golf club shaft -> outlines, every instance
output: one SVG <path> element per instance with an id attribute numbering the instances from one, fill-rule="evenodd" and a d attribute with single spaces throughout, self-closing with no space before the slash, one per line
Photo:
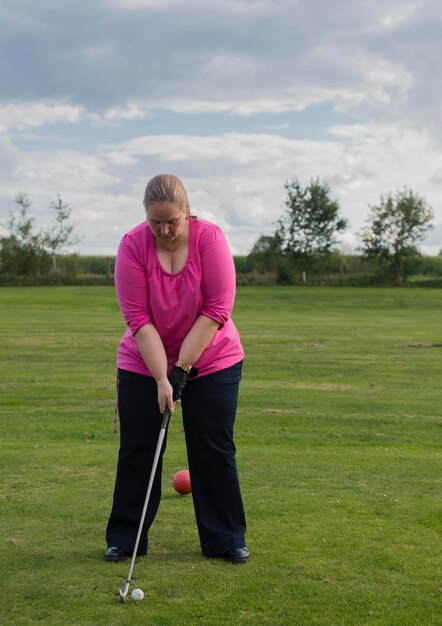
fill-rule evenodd
<path id="1" fill-rule="evenodd" d="M 131 580 L 132 574 L 140 540 L 145 518 L 155 476 L 167 427 L 171 413 L 169 408 L 167 407 L 164 413 L 155 454 L 153 462 L 149 481 L 146 495 L 142 511 L 137 535 L 135 543 L 127 579 L 123 593 L 124 599 L 128 592 Z"/>

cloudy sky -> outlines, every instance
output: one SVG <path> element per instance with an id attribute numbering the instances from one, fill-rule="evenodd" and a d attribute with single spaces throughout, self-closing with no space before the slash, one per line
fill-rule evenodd
<path id="1" fill-rule="evenodd" d="M 19 192 L 28 193 L 37 225 L 46 225 L 50 217 L 49 203 L 59 195 L 71 206 L 81 253 L 114 254 L 122 234 L 144 219 L 142 199 L 147 180 L 157 173 L 170 172 L 180 176 L 188 190 L 193 213 L 222 225 L 234 254 L 246 254 L 260 234 L 270 233 L 283 210 L 284 182 L 295 177 L 305 184 L 317 176 L 328 183 L 350 225 L 342 243 L 344 251 L 352 251 L 372 205 L 384 194 L 407 186 L 425 197 L 435 211 L 434 227 L 421 248 L 426 254 L 437 254 L 442 247 L 442 85 L 440 63 L 442 56 L 442 5 L 438 0 L 135 0 L 0 0 L 0 222 L 5 223 Z"/>

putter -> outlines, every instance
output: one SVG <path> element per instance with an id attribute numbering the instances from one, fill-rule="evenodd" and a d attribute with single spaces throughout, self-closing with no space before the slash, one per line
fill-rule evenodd
<path id="1" fill-rule="evenodd" d="M 164 413 L 155 454 L 153 462 L 149 481 L 146 495 L 142 511 L 137 535 L 128 574 L 124 589 L 125 590 L 119 589 L 119 601 L 123 603 L 125 602 L 129 589 L 136 557 L 146 514 L 151 492 L 162 447 L 167 427 L 171 414 L 169 407 L 167 407 Z"/>

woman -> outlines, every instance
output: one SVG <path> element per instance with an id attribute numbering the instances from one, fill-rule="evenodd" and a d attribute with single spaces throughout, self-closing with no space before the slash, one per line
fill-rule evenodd
<path id="1" fill-rule="evenodd" d="M 181 401 L 193 500 L 202 552 L 207 557 L 221 557 L 232 563 L 241 563 L 250 559 L 244 538 L 246 525 L 236 466 L 233 433 L 243 353 L 238 333 L 230 317 L 235 296 L 235 269 L 228 246 L 220 228 L 206 221 L 191 216 L 186 192 L 180 180 L 173 175 L 159 175 L 148 182 L 144 198 L 147 220 L 125 235 L 118 250 L 115 271 L 116 291 L 120 307 L 128 328 L 118 348 L 118 403 L 121 437 L 113 505 L 107 528 L 106 560 L 119 561 L 132 555 L 162 419 L 166 407 L 173 411 L 176 402 Z M 137 554 L 147 554 L 148 532 L 157 512 L 161 495 L 161 462 L 160 458 Z"/>

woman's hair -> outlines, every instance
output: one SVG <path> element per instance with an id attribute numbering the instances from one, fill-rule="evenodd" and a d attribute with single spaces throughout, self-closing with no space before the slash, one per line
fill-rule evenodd
<path id="1" fill-rule="evenodd" d="M 148 183 L 146 187 L 143 203 L 146 211 L 150 205 L 164 202 L 168 202 L 176 204 L 188 214 L 190 211 L 187 193 L 181 181 L 176 176 L 169 174 L 161 174 L 152 178 Z"/>

